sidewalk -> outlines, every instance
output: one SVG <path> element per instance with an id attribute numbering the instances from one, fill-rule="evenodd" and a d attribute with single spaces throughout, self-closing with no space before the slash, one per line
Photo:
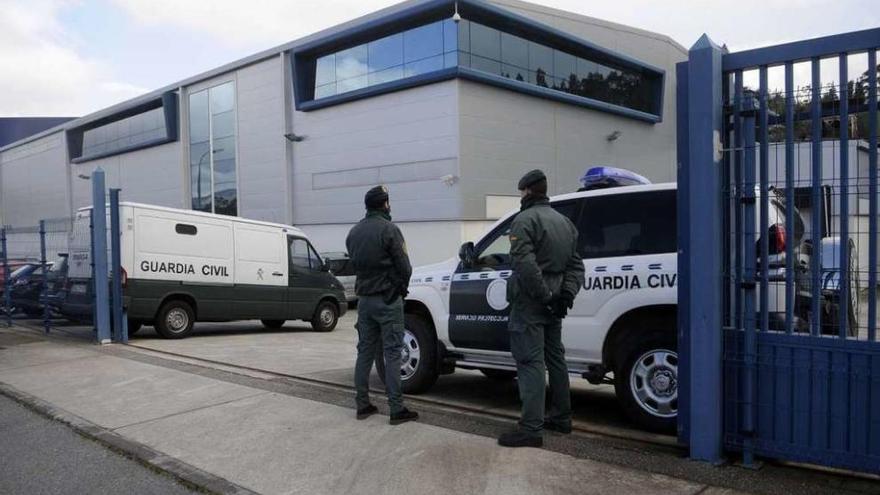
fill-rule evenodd
<path id="1" fill-rule="evenodd" d="M 0 390 L 77 427 L 81 431 L 103 439 L 179 476 L 192 478 L 215 491 L 234 492 L 325 494 L 357 493 L 370 494 L 613 494 L 660 493 L 689 494 L 734 493 L 666 476 L 638 471 L 540 449 L 504 449 L 497 446 L 494 439 L 416 422 L 394 427 L 387 425 L 388 416 L 376 415 L 365 421 L 355 421 L 353 409 L 241 385 L 114 355 L 105 347 L 43 339 L 26 331 L 0 330 Z"/>

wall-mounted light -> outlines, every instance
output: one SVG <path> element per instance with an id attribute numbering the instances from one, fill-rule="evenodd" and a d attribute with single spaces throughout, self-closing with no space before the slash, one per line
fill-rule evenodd
<path id="1" fill-rule="evenodd" d="M 457 0 L 454 4 L 454 13 L 452 17 L 453 22 L 458 23 L 462 20 L 462 18 L 458 11 L 457 4 Z"/>
<path id="2" fill-rule="evenodd" d="M 306 139 L 308 137 L 303 135 L 298 135 L 294 133 L 287 133 L 283 135 L 286 139 L 292 142 L 300 142 Z"/>
<path id="3" fill-rule="evenodd" d="M 450 174 L 440 177 L 441 182 L 442 182 L 447 186 L 452 186 L 458 182 L 459 178 L 458 176 Z"/>
<path id="4" fill-rule="evenodd" d="M 605 137 L 608 142 L 612 142 L 616 140 L 622 135 L 621 131 L 617 130 L 616 130 L 610 134 Z"/>

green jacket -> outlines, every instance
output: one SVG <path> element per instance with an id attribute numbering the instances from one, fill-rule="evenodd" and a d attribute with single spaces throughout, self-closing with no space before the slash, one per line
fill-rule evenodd
<path id="1" fill-rule="evenodd" d="M 509 303 L 522 302 L 530 302 L 545 305 L 554 297 L 567 292 L 573 299 L 584 284 L 585 271 L 582 259 L 577 250 L 578 230 L 568 218 L 554 210 L 546 197 L 524 199 L 521 211 L 512 222 L 510 233 L 510 252 L 513 274 L 508 283 L 508 299 Z"/>
<path id="2" fill-rule="evenodd" d="M 346 240 L 346 246 L 356 274 L 356 292 L 358 296 L 381 295 L 390 301 L 398 295 L 406 295 L 412 269 L 403 236 L 398 227 L 391 222 L 390 215 L 380 211 L 370 210 L 362 220 L 351 229 Z"/>

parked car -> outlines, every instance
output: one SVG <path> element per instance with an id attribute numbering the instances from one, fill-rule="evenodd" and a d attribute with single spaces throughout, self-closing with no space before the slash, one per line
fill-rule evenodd
<path id="1" fill-rule="evenodd" d="M 35 264 L 35 269 L 26 277 L 19 278 L 11 289 L 11 301 L 14 308 L 30 317 L 41 317 L 44 313 L 44 306 L 65 283 L 67 275 L 67 253 L 60 253 L 56 261 L 47 263 L 47 275 L 44 275 L 42 266 Z M 47 284 L 46 299 L 40 300 L 43 293 L 44 278 Z M 50 304 L 50 313 L 55 313 Z"/>
<path id="2" fill-rule="evenodd" d="M 649 430 L 674 431 L 678 409 L 677 292 L 676 184 L 653 184 L 613 187 L 603 180 L 601 187 L 551 198 L 551 206 L 571 220 L 579 228 L 579 248 L 586 270 L 585 285 L 563 325 L 563 340 L 570 372 L 595 384 L 613 383 L 624 412 L 636 423 Z M 440 375 L 453 373 L 456 368 L 481 370 L 487 377 L 513 379 L 516 367 L 509 348 L 507 279 L 511 277 L 509 229 L 516 210 L 499 220 L 480 240 L 463 244 L 458 258 L 414 270 L 405 304 L 405 324 L 401 368 L 402 387 L 405 393 L 421 393 L 431 388 Z M 768 310 L 772 321 L 784 322 L 786 299 L 784 268 L 784 206 L 778 199 L 771 202 L 770 230 L 755 237 L 770 236 L 772 249 L 767 263 L 777 275 L 769 284 Z M 800 260 L 803 228 L 794 228 L 795 255 Z M 378 359 L 379 377 L 384 377 L 384 360 Z"/>
<path id="3" fill-rule="evenodd" d="M 7 261 L 8 268 L 9 266 L 10 275 L 15 271 L 20 268 L 26 265 L 34 263 L 32 260 L 22 259 L 11 259 Z M 5 269 L 2 263 L 0 263 L 0 294 L 3 290 L 3 278 L 5 273 Z"/>
<path id="4" fill-rule="evenodd" d="M 144 324 L 153 325 L 162 337 L 176 339 L 190 335 L 196 321 L 222 321 L 260 319 L 267 328 L 280 328 L 287 319 L 309 321 L 315 331 L 328 332 L 334 330 L 339 317 L 347 311 L 343 286 L 335 278 L 303 232 L 295 227 L 222 215 L 133 203 L 120 203 L 120 223 L 126 226 L 121 235 L 122 256 L 123 304 L 128 313 L 130 334 L 136 331 Z M 91 273 L 90 252 L 71 252 L 70 280 L 61 307 L 63 315 L 75 319 L 91 319 L 95 291 Z M 75 223 L 87 225 L 90 217 L 90 207 L 78 210 Z M 89 246 L 87 241 L 74 239 L 72 246 Z M 73 230 L 88 235 L 89 229 L 84 226 Z"/>
<path id="5" fill-rule="evenodd" d="M 321 255 L 328 264 L 330 272 L 340 281 L 344 288 L 347 302 L 351 303 L 357 300 L 357 296 L 355 290 L 355 284 L 356 278 L 353 265 L 348 253 L 340 252 L 321 253 Z"/>

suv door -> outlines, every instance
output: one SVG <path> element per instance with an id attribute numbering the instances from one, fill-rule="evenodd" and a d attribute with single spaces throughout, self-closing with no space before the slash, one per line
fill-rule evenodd
<path id="1" fill-rule="evenodd" d="M 289 262 L 288 299 L 288 319 L 311 319 L 320 296 L 321 288 L 327 284 L 323 281 L 327 274 L 321 271 L 322 262 L 309 242 L 305 238 L 294 236 L 288 236 L 288 258 Z"/>
<path id="2" fill-rule="evenodd" d="M 506 298 L 507 278 L 511 276 L 509 230 L 515 214 L 482 238 L 475 247 L 476 261 L 472 266 L 466 267 L 460 262 L 453 276 L 450 288 L 450 304 L 449 337 L 452 344 L 457 348 L 503 351 L 510 351 L 508 329 L 509 305 Z M 552 207 L 577 224 L 581 204 L 580 200 L 567 200 L 552 203 Z"/>

